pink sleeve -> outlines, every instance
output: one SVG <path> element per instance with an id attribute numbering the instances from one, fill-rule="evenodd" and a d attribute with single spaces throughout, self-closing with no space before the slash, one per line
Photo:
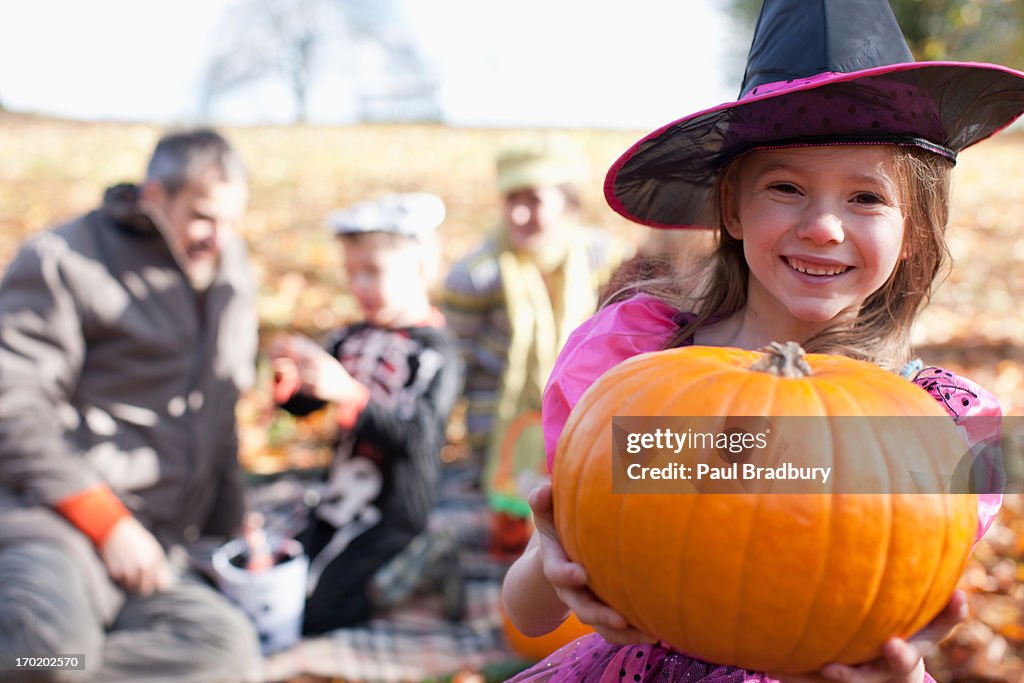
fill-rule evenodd
<path id="1" fill-rule="evenodd" d="M 678 327 L 674 319 L 678 312 L 674 307 L 650 295 L 639 295 L 630 299 L 612 304 L 602 309 L 572 332 L 556 361 L 545 390 L 542 405 L 542 418 L 548 469 L 552 468 L 557 442 L 571 410 L 589 386 L 608 369 L 630 357 L 662 348 Z"/>
<path id="2" fill-rule="evenodd" d="M 985 444 L 1000 443 L 1002 430 L 1002 411 L 997 399 L 993 394 L 974 382 L 942 368 L 926 367 L 918 372 L 912 381 L 926 390 L 943 405 L 959 427 L 969 448 L 973 451 L 976 457 L 992 459 L 993 452 L 984 448 Z M 983 493 L 978 496 L 979 524 L 976 539 L 980 539 L 990 527 L 1001 506 L 1002 493 Z M 993 479 L 989 484 L 989 490 L 1001 490 L 1000 481 L 996 479 L 1002 474 L 1001 462 L 988 462 L 987 470 Z"/>

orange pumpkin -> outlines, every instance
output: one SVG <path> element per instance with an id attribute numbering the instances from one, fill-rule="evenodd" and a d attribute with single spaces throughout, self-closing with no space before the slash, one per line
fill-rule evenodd
<path id="1" fill-rule="evenodd" d="M 593 629 L 579 621 L 575 614 L 570 613 L 568 618 L 554 630 L 542 636 L 536 637 L 530 637 L 523 634 L 514 626 L 506 614 L 502 610 L 502 625 L 508 643 L 513 652 L 531 661 L 539 661 L 563 646 L 581 637 L 592 633 Z"/>
<path id="2" fill-rule="evenodd" d="M 724 348 L 688 347 L 636 356 L 608 371 L 583 396 L 568 419 L 558 446 L 552 478 L 556 525 L 568 555 L 587 569 L 593 591 L 640 629 L 706 661 L 761 671 L 800 673 L 816 670 L 828 662 L 857 663 L 876 658 L 887 637 L 913 635 L 947 604 L 972 548 L 977 524 L 977 501 L 974 495 L 869 493 L 783 495 L 766 493 L 658 494 L 612 493 L 614 461 L 610 424 L 614 416 L 699 416 L 712 429 L 721 427 L 724 416 L 821 416 L 824 427 L 806 447 L 831 448 L 835 473 L 886 470 L 910 448 L 925 451 L 944 467 L 954 467 L 964 452 L 951 420 L 904 420 L 907 432 L 897 453 L 887 452 L 887 434 L 870 432 L 875 421 L 828 420 L 836 416 L 946 416 L 944 409 L 921 388 L 871 364 L 834 356 L 806 355 L 795 345 L 785 352 L 779 344 L 771 354 Z"/>

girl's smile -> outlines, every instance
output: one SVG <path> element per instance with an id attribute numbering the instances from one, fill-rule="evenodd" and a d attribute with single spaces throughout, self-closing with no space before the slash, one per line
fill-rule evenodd
<path id="1" fill-rule="evenodd" d="M 834 278 L 849 272 L 853 267 L 839 262 L 817 258 L 786 255 L 780 257 L 795 271 L 798 277 L 802 275 L 801 281 L 813 284 L 827 282 Z"/>

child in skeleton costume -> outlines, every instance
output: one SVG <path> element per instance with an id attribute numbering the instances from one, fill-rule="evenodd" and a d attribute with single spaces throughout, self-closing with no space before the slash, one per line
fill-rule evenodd
<path id="1" fill-rule="evenodd" d="M 432 233 L 444 218 L 444 207 L 438 197 L 421 193 L 390 196 L 333 214 L 328 220 L 343 246 L 346 277 L 366 320 L 334 331 L 324 348 L 299 335 L 276 342 L 271 352 L 275 373 L 275 400 L 288 411 L 301 416 L 332 402 L 337 406 L 339 429 L 336 451 L 324 493 L 300 537 L 311 559 L 304 627 L 306 633 L 318 633 L 367 620 L 373 608 L 366 587 L 371 576 L 424 529 L 433 500 L 446 424 L 462 384 L 462 366 L 455 343 L 445 328 L 444 318 L 428 301 L 427 286 L 431 276 Z"/>

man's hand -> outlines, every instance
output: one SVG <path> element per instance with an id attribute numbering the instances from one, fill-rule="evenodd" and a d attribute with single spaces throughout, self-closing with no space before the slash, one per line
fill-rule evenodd
<path id="1" fill-rule="evenodd" d="M 111 578 L 129 592 L 144 596 L 169 588 L 173 583 L 174 575 L 163 548 L 152 534 L 134 517 L 129 516 L 121 519 L 113 528 L 100 548 L 100 555 Z"/>

